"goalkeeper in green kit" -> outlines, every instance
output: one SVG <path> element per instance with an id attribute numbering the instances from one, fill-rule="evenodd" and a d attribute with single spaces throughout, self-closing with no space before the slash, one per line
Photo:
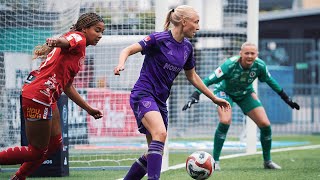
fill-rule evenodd
<path id="1" fill-rule="evenodd" d="M 270 153 L 272 141 L 272 133 L 270 123 L 265 111 L 253 88 L 252 84 L 255 79 L 258 78 L 260 82 L 265 82 L 293 109 L 299 110 L 300 108 L 296 102 L 292 101 L 280 86 L 276 80 L 271 77 L 264 61 L 258 58 L 258 51 L 256 45 L 248 42 L 242 44 L 239 56 L 234 56 L 228 59 L 211 74 L 203 80 L 204 84 L 208 86 L 215 84 L 214 93 L 217 97 L 227 100 L 232 106 L 235 101 L 244 113 L 248 116 L 256 123 L 260 130 L 260 139 L 262 147 L 264 163 L 263 164 L 265 169 L 281 169 L 281 167 L 272 161 Z M 216 162 L 215 166 L 216 170 L 221 170 L 219 160 L 220 154 L 230 125 L 232 120 L 232 111 L 224 111 L 219 107 L 217 107 L 218 111 L 219 121 L 220 121 L 216 130 L 214 138 L 214 144 L 213 157 Z M 191 107 L 191 104 L 198 103 L 201 92 L 197 89 L 191 96 L 188 102 L 184 106 L 182 110 L 186 110 Z"/>

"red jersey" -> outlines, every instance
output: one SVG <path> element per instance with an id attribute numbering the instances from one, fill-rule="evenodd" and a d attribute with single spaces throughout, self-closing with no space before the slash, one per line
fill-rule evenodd
<path id="1" fill-rule="evenodd" d="M 70 49 L 63 49 L 56 47 L 48 54 L 47 58 L 40 66 L 37 70 L 32 71 L 27 79 L 25 84 L 22 89 L 22 97 L 24 97 L 45 105 L 49 106 L 57 101 L 64 90 L 66 85 L 73 82 L 75 76 L 79 71 L 83 63 L 85 58 L 86 40 L 85 36 L 80 32 L 69 32 L 62 36 L 68 40 L 70 44 Z"/>

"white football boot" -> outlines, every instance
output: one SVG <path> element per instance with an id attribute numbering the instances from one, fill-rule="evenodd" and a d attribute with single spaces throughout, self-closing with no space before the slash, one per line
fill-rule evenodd
<path id="1" fill-rule="evenodd" d="M 219 161 L 215 161 L 214 167 L 215 169 L 215 171 L 221 171 L 220 164 L 220 162 Z"/>
<path id="2" fill-rule="evenodd" d="M 281 166 L 277 165 L 277 164 L 270 160 L 271 161 L 265 161 L 264 164 L 264 168 L 267 169 L 281 169 Z"/>

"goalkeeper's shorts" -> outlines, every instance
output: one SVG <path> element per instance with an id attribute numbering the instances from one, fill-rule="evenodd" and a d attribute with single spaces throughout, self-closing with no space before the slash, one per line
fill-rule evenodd
<path id="1" fill-rule="evenodd" d="M 262 104 L 258 98 L 258 96 L 254 92 L 243 95 L 245 96 L 236 97 L 237 101 L 236 99 L 230 96 L 226 93 L 222 91 L 215 91 L 215 95 L 220 98 L 227 100 L 230 104 L 232 106 L 233 106 L 233 102 L 238 103 L 236 104 L 240 107 L 244 114 L 246 114 L 252 110 L 258 107 L 262 106 Z"/>

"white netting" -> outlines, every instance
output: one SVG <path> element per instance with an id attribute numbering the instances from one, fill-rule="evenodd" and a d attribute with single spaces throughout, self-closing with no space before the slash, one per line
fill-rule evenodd
<path id="1" fill-rule="evenodd" d="M 99 120 L 95 120 L 87 116 L 86 112 L 70 101 L 68 106 L 69 136 L 71 161 L 92 164 L 91 162 L 110 161 L 112 165 L 123 165 L 123 161 L 138 157 L 146 148 L 144 137 L 137 132 L 136 123 L 128 101 L 131 88 L 138 77 L 143 59 L 141 53 L 130 57 L 127 62 L 125 71 L 118 77 L 113 76 L 113 69 L 118 62 L 118 56 L 121 50 L 128 45 L 138 41 L 156 29 L 156 20 L 164 22 L 163 18 L 156 17 L 157 8 L 156 1 L 152 0 L 38 0 L 23 1 L 0 0 L 0 11 L 1 15 L 0 28 L 0 89 L 0 126 L 1 130 L 0 145 L 6 147 L 20 143 L 20 125 L 19 96 L 22 83 L 29 72 L 37 63 L 31 63 L 31 55 L 34 46 L 45 42 L 46 37 L 57 36 L 67 31 L 82 13 L 89 12 L 95 12 L 102 16 L 106 25 L 105 35 L 96 47 L 88 47 L 86 60 L 82 70 L 78 75 L 74 83 L 81 95 L 92 105 L 103 110 L 105 116 Z M 215 0 L 197 1 L 184 1 L 199 10 L 201 29 L 192 40 L 195 48 L 195 55 L 197 62 L 196 69 L 201 78 L 209 75 L 225 58 L 238 53 L 240 46 L 246 39 L 247 0 Z M 218 122 L 216 110 L 214 104 L 205 97 L 201 96 L 201 102 L 186 112 L 182 112 L 181 109 L 194 89 L 187 81 L 182 71 L 175 81 L 169 101 L 169 133 L 170 139 L 203 137 L 211 139 Z M 237 107 L 233 111 L 233 124 L 230 130 L 229 136 L 238 138 L 244 129 L 244 117 Z M 174 150 L 174 146 L 168 145 Z"/>

